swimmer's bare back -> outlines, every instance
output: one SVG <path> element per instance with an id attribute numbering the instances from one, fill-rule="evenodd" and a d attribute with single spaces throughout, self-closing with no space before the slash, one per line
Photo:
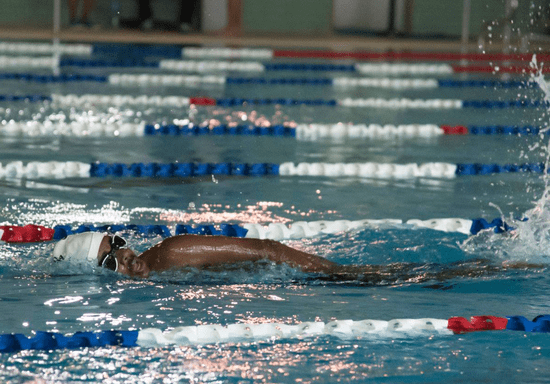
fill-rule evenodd
<path id="1" fill-rule="evenodd" d="M 236 238 L 220 236 L 188 235 L 181 235 L 168 238 L 141 254 L 139 258 L 145 261 L 152 271 L 161 271 L 174 268 L 182 268 L 186 267 L 203 268 L 246 262 L 255 262 L 261 260 L 269 260 L 278 264 L 285 263 L 292 267 L 299 268 L 305 272 L 331 273 L 338 269 L 339 265 L 323 258 L 294 249 L 276 241 L 244 238 Z"/>

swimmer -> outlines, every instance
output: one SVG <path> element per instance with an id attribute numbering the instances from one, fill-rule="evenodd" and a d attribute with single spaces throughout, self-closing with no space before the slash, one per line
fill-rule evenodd
<path id="1" fill-rule="evenodd" d="M 54 261 L 86 262 L 101 267 L 129 276 L 147 278 L 151 272 L 173 269 L 180 269 L 188 267 L 202 269 L 245 262 L 254 262 L 262 260 L 269 260 L 278 264 L 286 263 L 292 267 L 301 269 L 305 272 L 332 273 L 338 269 L 339 265 L 324 258 L 306 253 L 289 247 L 273 240 L 266 240 L 217 236 L 195 235 L 180 235 L 167 238 L 155 245 L 138 256 L 135 252 L 126 246 L 126 242 L 121 236 L 90 232 L 81 234 L 71 235 L 57 243 L 54 249 L 53 256 Z"/>
<path id="2" fill-rule="evenodd" d="M 500 266 L 492 264 L 487 260 L 480 259 L 446 265 L 444 268 L 410 263 L 395 263 L 384 266 L 374 265 L 339 265 L 324 258 L 294 249 L 276 241 L 257 239 L 199 235 L 179 235 L 167 238 L 145 251 L 139 256 L 127 246 L 126 241 L 121 236 L 94 232 L 89 232 L 69 236 L 56 244 L 53 253 L 53 260 L 57 262 L 86 263 L 132 277 L 146 278 L 153 272 L 187 268 L 208 269 L 246 262 L 270 261 L 276 264 L 286 264 L 304 272 L 324 275 L 324 279 L 333 280 L 359 280 L 375 284 L 402 282 L 423 282 L 431 280 L 445 280 L 456 277 L 477 277 L 511 269 L 520 269 L 545 268 L 541 265 L 525 264 L 504 264 Z"/>

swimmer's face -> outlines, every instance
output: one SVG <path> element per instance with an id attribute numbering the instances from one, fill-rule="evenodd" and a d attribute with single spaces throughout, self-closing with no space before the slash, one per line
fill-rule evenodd
<path id="1" fill-rule="evenodd" d="M 127 248 L 124 248 L 116 250 L 115 255 L 118 262 L 118 268 L 116 272 L 134 277 L 141 277 L 145 278 L 149 276 L 150 270 L 146 263 L 141 259 L 136 256 L 135 252 Z M 110 236 L 104 236 L 99 248 L 98 255 L 98 263 L 100 266 L 103 260 L 111 251 L 111 240 Z"/>

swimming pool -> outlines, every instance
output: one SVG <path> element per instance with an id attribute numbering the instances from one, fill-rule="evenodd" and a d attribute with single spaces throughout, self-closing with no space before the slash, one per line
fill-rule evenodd
<path id="1" fill-rule="evenodd" d="M 83 270 L 60 270 L 47 261 L 52 244 L 3 244 L 1 258 L 2 333 L 22 333 L 31 337 L 35 331 L 56 331 L 66 334 L 82 331 L 158 328 L 162 330 L 201 324 L 329 322 L 333 320 L 377 320 L 521 315 L 530 319 L 549 312 L 546 293 L 550 284 L 545 267 L 507 271 L 417 283 L 389 276 L 380 285 L 362 281 L 330 281 L 282 266 L 266 264 L 217 273 L 188 270 L 161 274 L 148 281 Z M 265 176 L 213 175 L 168 178 L 128 177 L 3 177 L 0 181 L 1 223 L 15 225 L 37 224 L 51 228 L 57 225 L 106 224 L 166 225 L 173 230 L 176 224 L 279 223 L 374 219 L 488 218 L 519 218 L 541 198 L 546 187 L 539 174 L 522 172 L 449 178 L 280 175 Z M 320 334 L 307 337 L 261 339 L 150 348 L 109 347 L 2 353 L 0 376 L 3 382 L 18 382 L 42 378 L 48 382 L 360 382 L 368 380 L 376 382 L 547 382 L 547 334 L 504 331 L 452 335 L 433 333 L 387 333 L 357 337 Z M 430 162 L 500 164 L 545 162 L 547 135 L 458 135 L 315 138 L 300 140 L 292 136 L 228 135 L 129 136 L 108 134 L 42 134 L 39 129 L 16 135 L 4 135 L 0 142 L 3 165 L 9 162 L 158 163 L 338 163 L 421 164 Z M 115 105 L 95 102 L 71 105 L 17 100 L 0 100 L 0 122 L 64 122 L 150 124 L 166 125 L 209 122 L 212 127 L 225 123 L 266 125 L 325 124 L 419 124 L 481 126 L 546 126 L 547 116 L 543 108 L 415 109 L 272 103 L 202 106 Z M 520 226 L 521 237 L 483 233 L 465 243 L 467 235 L 389 222 L 333 233 L 283 241 L 287 244 L 345 264 L 417 263 L 419 276 L 428 268 L 441 272 L 455 263 L 488 257 L 495 265 L 505 260 L 546 263 L 544 214 Z M 2 80 L 2 95 L 84 94 L 258 99 L 341 100 L 346 98 L 498 100 L 541 99 L 541 91 L 535 88 L 493 87 L 416 88 L 338 87 L 325 84 L 200 83 L 116 85 L 103 82 L 32 81 L 19 78 Z M 156 68 L 103 68 L 61 67 L 61 72 L 103 76 L 113 73 L 159 74 Z M 334 78 L 343 73 L 308 71 L 264 72 L 264 78 Z M 140 252 L 161 239 L 159 235 L 143 236 L 130 231 L 125 234 Z M 488 74 L 448 74 L 435 77 L 458 80 L 488 79 Z M 342 61 L 301 60 L 302 63 L 342 65 Z M 297 59 L 273 59 L 269 63 L 292 63 Z M 31 69 L 24 71 L 50 75 L 47 69 Z M 258 77 L 256 72 L 232 74 L 241 77 Z M 539 232 L 537 240 L 525 234 Z"/>

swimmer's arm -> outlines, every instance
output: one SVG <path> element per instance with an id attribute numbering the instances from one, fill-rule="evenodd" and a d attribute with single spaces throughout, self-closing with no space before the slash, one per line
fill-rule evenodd
<path id="1" fill-rule="evenodd" d="M 502 264 L 505 269 L 540 269 L 548 267 L 548 265 L 531 263 L 525 261 L 513 262 L 506 261 L 502 263 Z"/>
<path id="2" fill-rule="evenodd" d="M 172 268 L 185 267 L 201 268 L 250 261 L 269 260 L 279 264 L 286 263 L 292 267 L 299 268 L 306 272 L 332 273 L 338 265 L 321 257 L 309 254 L 289 247 L 273 240 L 248 239 L 216 236 L 181 235 L 168 238 L 159 244 L 144 252 L 140 257 L 147 261 L 152 270 L 164 270 Z"/>

